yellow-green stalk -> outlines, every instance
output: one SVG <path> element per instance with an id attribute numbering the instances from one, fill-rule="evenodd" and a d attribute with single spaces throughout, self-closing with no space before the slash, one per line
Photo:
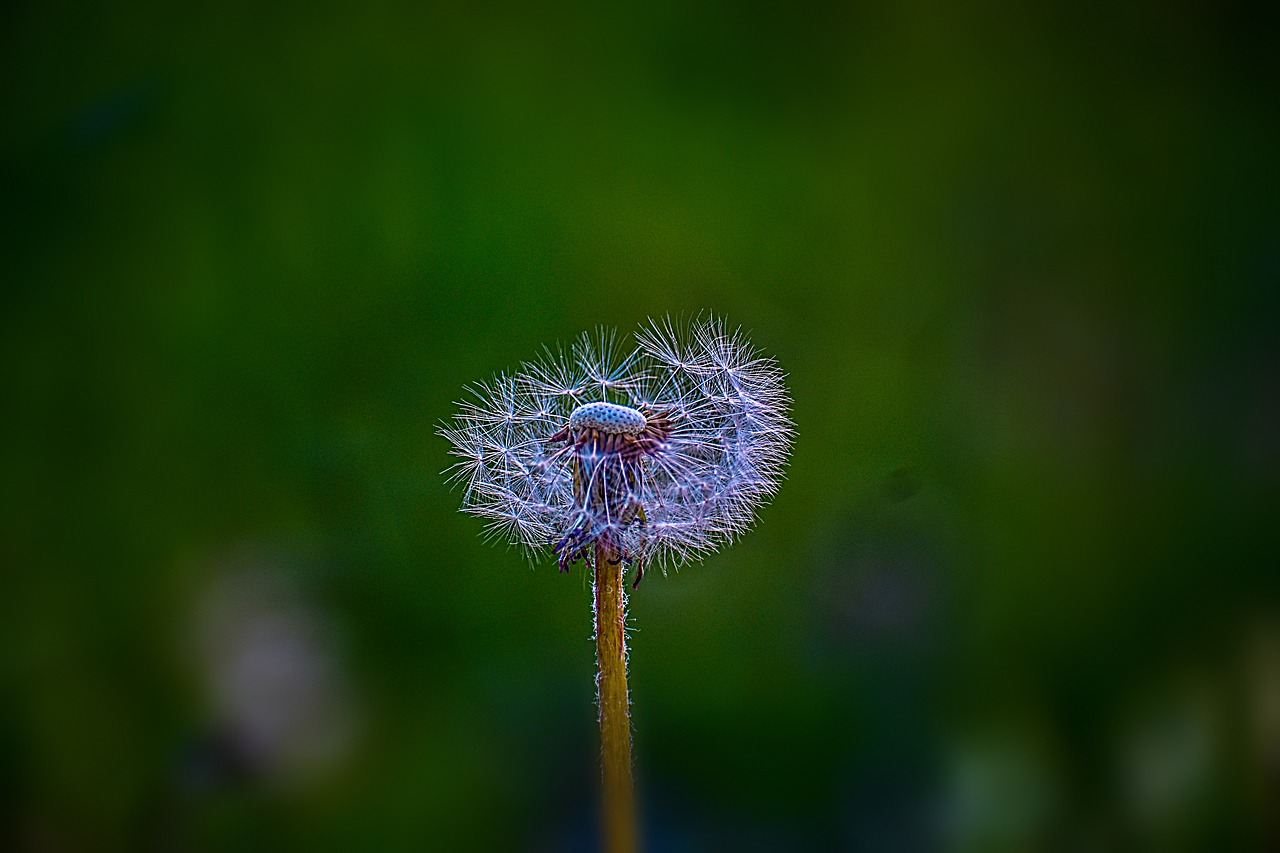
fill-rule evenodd
<path id="1" fill-rule="evenodd" d="M 632 765 L 629 695 L 627 683 L 626 626 L 626 591 L 623 579 L 623 564 L 613 551 L 598 544 L 595 550 L 595 617 L 598 671 L 597 677 L 602 773 L 603 808 L 602 812 L 603 848 L 607 853 L 635 853 L 637 842 Z"/>

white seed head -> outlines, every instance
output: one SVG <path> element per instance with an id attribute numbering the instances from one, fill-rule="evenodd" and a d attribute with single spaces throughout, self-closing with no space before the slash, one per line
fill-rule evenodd
<path id="1" fill-rule="evenodd" d="M 647 422 L 646 416 L 639 410 L 627 406 L 606 402 L 595 402 L 580 406 L 573 411 L 569 419 L 569 427 L 572 432 L 594 429 L 605 433 L 635 435 L 644 430 Z"/>
<path id="2" fill-rule="evenodd" d="M 710 553 L 741 535 L 754 523 L 756 510 L 778 490 L 794 436 L 783 372 L 772 358 L 761 355 L 739 332 L 706 315 L 687 326 L 677 326 L 669 319 L 652 322 L 636 334 L 634 348 L 623 348 L 612 331 L 584 334 L 569 351 L 550 349 L 515 373 L 477 384 L 454 417 L 439 427 L 457 461 L 451 471 L 452 480 L 463 485 L 462 509 L 487 520 L 489 533 L 536 553 L 552 547 L 564 567 L 603 543 L 625 560 L 642 564 L 677 565 Z M 598 430 L 602 440 L 583 444 L 571 439 L 581 428 Z"/>

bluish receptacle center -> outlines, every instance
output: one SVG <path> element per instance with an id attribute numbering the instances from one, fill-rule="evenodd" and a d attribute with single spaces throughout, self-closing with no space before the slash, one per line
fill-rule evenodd
<path id="1" fill-rule="evenodd" d="M 646 416 L 639 410 L 618 404 L 603 402 L 596 402 L 581 405 L 570 414 L 569 427 L 571 431 L 592 430 L 613 434 L 637 435 L 645 429 L 647 422 Z"/>

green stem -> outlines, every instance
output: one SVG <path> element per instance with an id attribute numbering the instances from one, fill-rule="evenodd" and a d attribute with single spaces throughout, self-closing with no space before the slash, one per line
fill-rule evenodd
<path id="1" fill-rule="evenodd" d="M 635 853 L 637 841 L 632 773 L 630 715 L 626 665 L 625 624 L 626 593 L 623 581 L 623 567 L 612 551 L 597 545 L 595 556 L 595 612 L 598 674 L 597 678 L 602 769 L 604 850 L 608 853 Z"/>

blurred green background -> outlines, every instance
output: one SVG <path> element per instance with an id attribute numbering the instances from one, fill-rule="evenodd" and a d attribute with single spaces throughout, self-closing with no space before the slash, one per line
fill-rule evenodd
<path id="1" fill-rule="evenodd" d="M 442 479 L 447 446 L 433 431 L 467 385 L 602 323 L 628 333 L 648 317 L 711 309 L 740 325 L 789 372 L 799 436 L 787 482 L 750 536 L 702 564 L 647 580 L 632 600 L 631 680 L 645 835 L 656 850 L 1258 850 L 1280 843 L 1280 389 L 1274 296 L 1280 270 L 1276 12 L 1216 3 L 763 5 L 654 3 L 635 8 L 447 4 L 25 3 L 0 12 L 3 478 L 0 493 L 0 847 L 19 850 L 593 850 L 596 836 L 593 654 L 587 581 L 485 543 Z"/>

